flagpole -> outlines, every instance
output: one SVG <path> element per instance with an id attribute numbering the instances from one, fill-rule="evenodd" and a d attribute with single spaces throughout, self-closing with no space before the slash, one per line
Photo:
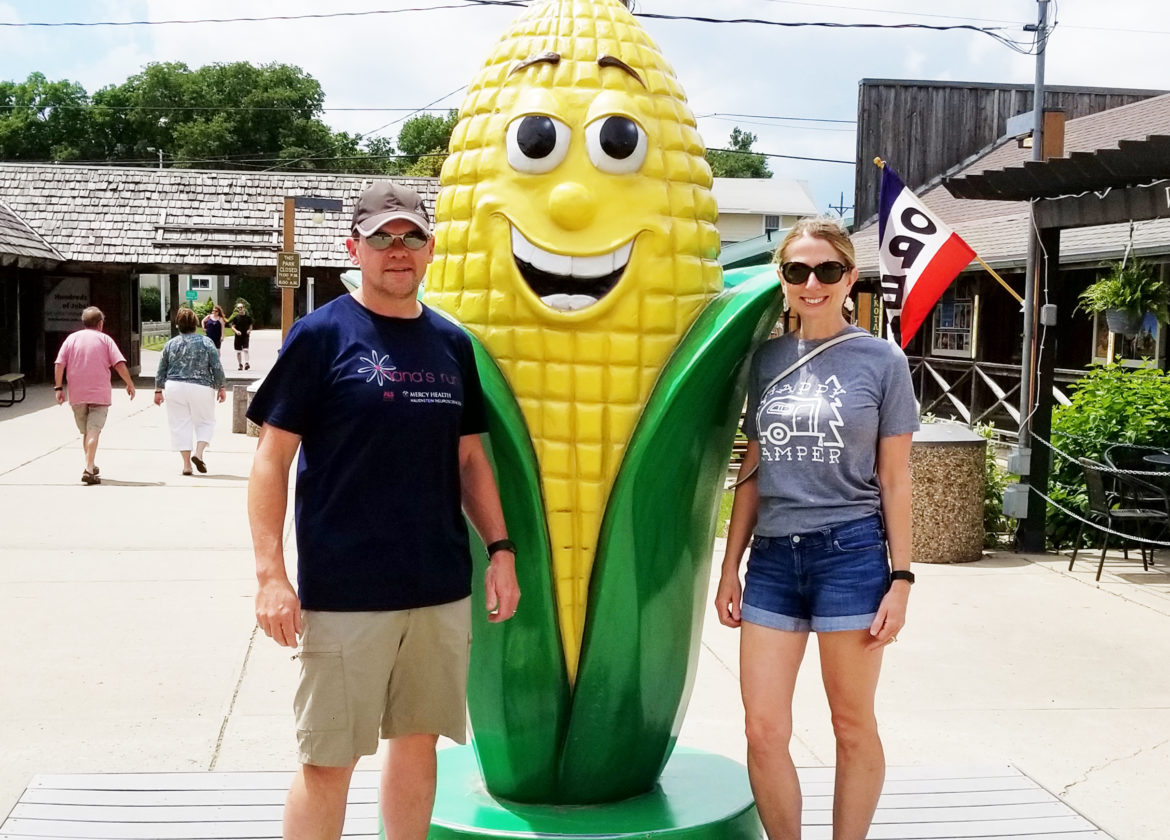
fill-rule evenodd
<path id="1" fill-rule="evenodd" d="M 976 255 L 976 261 L 993 277 L 1021 304 L 1025 303 L 1024 299 L 993 269 L 981 258 Z"/>
<path id="2" fill-rule="evenodd" d="M 1037 315 L 1036 296 L 1039 290 L 1039 245 L 1034 223 L 1033 206 L 1029 201 L 1028 212 L 1028 248 L 1025 275 L 1025 291 L 1021 364 L 1020 401 L 1020 420 L 1017 445 L 1021 461 L 1029 463 L 1031 454 L 1031 415 L 1039 398 L 1035 365 L 1037 346 L 1036 337 Z M 1037 0 L 1038 6 L 1036 71 L 1033 98 L 1033 110 L 1032 161 L 1043 161 L 1043 137 L 1046 45 L 1047 37 L 1047 8 L 1049 0 Z M 1028 516 L 1019 521 L 1016 533 L 1016 549 L 1023 551 L 1042 552 L 1045 548 L 1045 525 L 1046 503 L 1034 494 L 1028 494 Z M 1019 483 L 1030 486 L 1034 471 L 1029 469 L 1026 474 L 1021 474 Z"/>

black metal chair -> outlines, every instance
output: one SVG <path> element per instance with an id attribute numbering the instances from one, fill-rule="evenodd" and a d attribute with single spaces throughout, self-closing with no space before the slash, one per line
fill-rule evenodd
<path id="1" fill-rule="evenodd" d="M 1166 507 L 1167 493 L 1170 488 L 1170 470 L 1164 476 L 1148 475 L 1144 476 L 1126 475 L 1118 476 L 1118 489 L 1122 505 L 1126 507 L 1151 508 Z M 1104 456 L 1105 463 L 1114 469 L 1147 472 L 1157 471 L 1154 465 L 1144 459 L 1147 454 L 1167 454 L 1163 448 L 1133 444 L 1114 444 L 1106 449 Z"/>
<path id="2" fill-rule="evenodd" d="M 1165 529 L 1168 521 L 1167 509 L 1170 503 L 1163 491 L 1161 498 L 1166 507 L 1154 508 L 1114 506 L 1120 504 L 1123 493 L 1107 490 L 1105 476 L 1110 475 L 1118 479 L 1122 478 L 1101 463 L 1087 458 L 1078 458 L 1085 478 L 1088 500 L 1087 516 L 1090 520 L 1102 523 L 1106 528 L 1126 533 L 1122 525 L 1130 522 L 1136 530 L 1136 536 L 1139 540 L 1145 537 L 1143 525 L 1148 524 L 1159 529 Z M 1100 580 L 1111 533 L 1103 532 L 1103 543 L 1095 580 Z M 1073 570 L 1085 524 L 1083 521 L 1079 527 L 1068 571 Z M 1144 543 L 1138 543 L 1142 553 L 1143 570 L 1148 570 L 1149 564 Z"/>

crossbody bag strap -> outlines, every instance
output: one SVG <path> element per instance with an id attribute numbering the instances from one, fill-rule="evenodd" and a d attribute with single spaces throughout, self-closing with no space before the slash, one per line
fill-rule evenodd
<path id="1" fill-rule="evenodd" d="M 761 392 L 760 405 L 757 410 L 756 423 L 757 430 L 760 424 L 760 413 L 763 408 L 764 398 L 772 388 L 816 356 L 834 346 L 843 342 L 869 335 L 867 332 L 849 332 L 835 337 L 815 347 L 803 355 L 768 382 Z M 758 461 L 749 472 L 726 489 L 731 489 L 738 486 L 753 476 L 758 469 Z"/>

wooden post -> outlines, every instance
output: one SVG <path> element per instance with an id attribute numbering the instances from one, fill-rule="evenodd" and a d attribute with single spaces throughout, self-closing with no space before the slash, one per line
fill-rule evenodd
<path id="1" fill-rule="evenodd" d="M 295 251 L 294 233 L 295 211 L 295 199 L 287 196 L 284 200 L 283 231 L 283 242 L 282 251 L 291 252 Z M 292 325 L 294 317 L 294 296 L 295 290 L 289 287 L 282 287 L 281 292 L 281 317 L 282 345 Z"/>

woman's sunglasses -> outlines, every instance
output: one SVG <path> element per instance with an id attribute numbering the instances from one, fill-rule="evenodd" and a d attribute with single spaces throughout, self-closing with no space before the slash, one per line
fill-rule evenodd
<path id="1" fill-rule="evenodd" d="M 851 267 L 835 261 L 828 261 L 813 267 L 800 262 L 789 262 L 782 264 L 780 271 L 782 276 L 786 282 L 799 285 L 806 283 L 810 275 L 814 274 L 820 283 L 829 285 L 836 284 Z"/>
<path id="2" fill-rule="evenodd" d="M 399 235 L 382 232 L 377 232 L 364 238 L 372 249 L 379 251 L 387 250 L 399 241 L 408 249 L 417 251 L 423 248 L 429 240 L 428 235 L 416 230 Z"/>

